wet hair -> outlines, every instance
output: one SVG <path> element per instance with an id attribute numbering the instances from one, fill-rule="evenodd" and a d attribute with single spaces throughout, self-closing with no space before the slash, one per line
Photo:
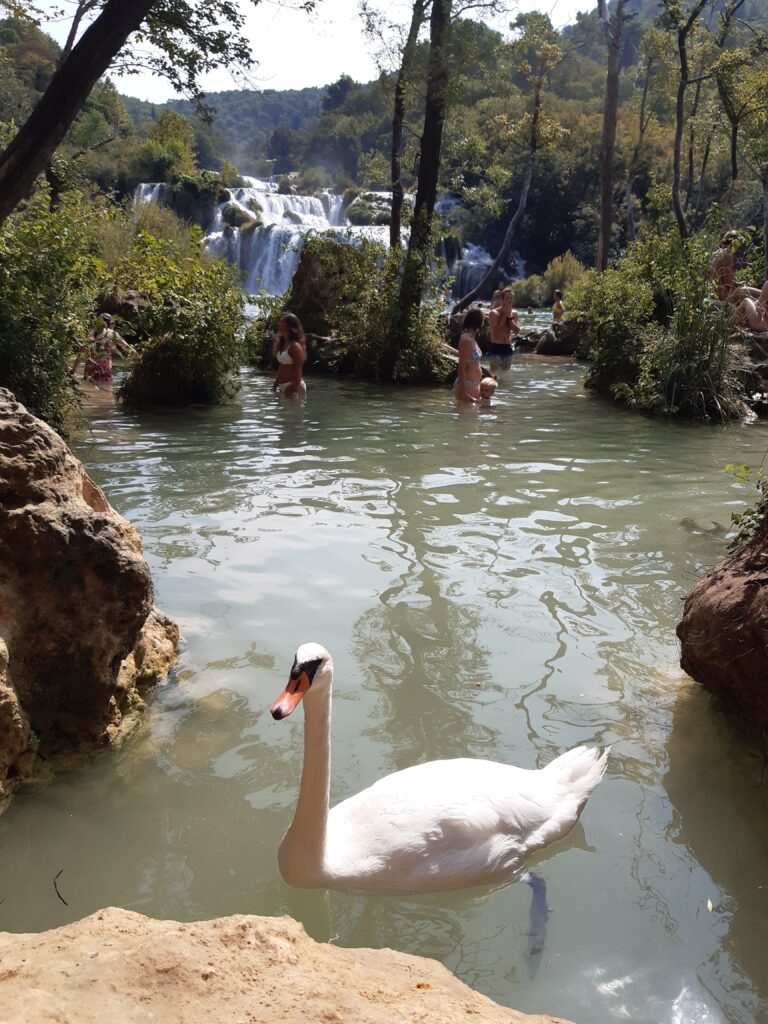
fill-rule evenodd
<path id="1" fill-rule="evenodd" d="M 495 378 L 491 377 L 485 377 L 481 379 L 479 386 L 482 392 L 482 388 L 489 389 L 493 392 L 497 389 L 498 383 Z"/>
<path id="2" fill-rule="evenodd" d="M 502 299 L 506 294 L 510 294 L 514 299 L 514 289 L 510 286 L 506 286 L 502 291 L 501 296 L 502 294 Z"/>
<path id="3" fill-rule="evenodd" d="M 103 313 L 102 312 L 101 317 L 105 322 L 110 323 L 108 322 L 113 322 L 113 318 L 111 314 L 107 313 Z"/>
<path id="4" fill-rule="evenodd" d="M 306 348 L 306 341 L 304 331 L 301 323 L 298 317 L 292 313 L 286 312 L 280 315 L 280 321 L 285 322 L 288 328 L 288 339 L 286 343 L 286 347 L 292 343 L 297 342 Z M 282 347 L 282 340 L 279 340 L 278 347 Z"/>
<path id="5" fill-rule="evenodd" d="M 562 299 L 563 295 L 562 291 L 560 290 L 555 290 L 554 295 L 555 299 Z"/>
<path id="6" fill-rule="evenodd" d="M 478 307 L 473 307 L 468 310 L 463 319 L 462 324 L 462 329 L 467 330 L 480 329 L 483 325 L 485 317 L 483 310 Z"/>

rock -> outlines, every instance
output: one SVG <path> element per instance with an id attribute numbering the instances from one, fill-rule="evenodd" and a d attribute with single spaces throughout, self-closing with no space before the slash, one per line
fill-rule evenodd
<path id="1" fill-rule="evenodd" d="M 336 257 L 323 259 L 307 245 L 302 249 L 298 266 L 292 281 L 290 298 L 286 307 L 299 317 L 305 332 L 325 337 L 331 332 L 329 317 L 338 305 L 354 300 L 354 292 L 347 280 L 347 245 L 327 241 L 322 250 L 327 254 L 336 253 Z"/>
<path id="2" fill-rule="evenodd" d="M 309 939 L 301 925 L 291 919 L 239 915 L 209 921 L 186 923 L 151 919 L 130 911 L 109 908 L 75 923 L 42 934 L 0 934 L 0 991 L 3 1024 L 25 1024 L 29 1021 L 72 1021 L 78 1024 L 126 1024 L 140 1020 L 172 1021 L 176 1024 L 198 1024 L 199 1020 L 293 1024 L 324 1022 L 340 1024 L 516 1024 L 568 1024 L 557 1017 L 520 1014 L 472 991 L 436 961 L 383 949 L 344 949 Z"/>
<path id="3" fill-rule="evenodd" d="M 740 552 L 723 560 L 703 579 L 694 586 L 685 602 L 682 620 L 676 628 L 682 646 L 681 666 L 691 676 L 711 691 L 731 703 L 762 731 L 768 730 L 768 525 L 764 524 L 758 536 Z"/>
<path id="4" fill-rule="evenodd" d="M 539 355 L 572 355 L 577 351 L 581 335 L 580 325 L 575 321 L 567 320 L 561 323 L 554 323 L 542 333 L 533 351 Z"/>
<path id="5" fill-rule="evenodd" d="M 243 229 L 245 228 L 254 229 L 262 224 L 261 215 L 256 212 L 249 212 L 237 203 L 233 202 L 229 202 L 222 208 L 222 219 L 225 224 L 231 227 Z"/>
<path id="6" fill-rule="evenodd" d="M 345 210 L 345 214 L 352 225 L 359 226 L 388 225 L 391 218 L 391 198 L 387 195 L 371 192 L 363 192 L 352 200 Z"/>
<path id="7" fill-rule="evenodd" d="M 32 416 L 6 389 L 0 389 L 0 641 L 0 783 L 7 795 L 17 777 L 28 773 L 28 759 L 19 768 L 19 757 L 32 747 L 48 758 L 105 743 L 124 730 L 140 702 L 139 691 L 168 672 L 179 636 L 175 625 L 152 608 L 153 586 L 136 530 L 115 511 L 62 440 L 49 426 Z"/>

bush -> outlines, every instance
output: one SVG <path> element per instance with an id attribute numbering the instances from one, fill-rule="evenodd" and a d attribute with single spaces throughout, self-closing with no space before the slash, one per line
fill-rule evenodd
<path id="1" fill-rule="evenodd" d="M 236 389 L 236 374 L 239 367 L 242 328 L 244 324 L 242 296 L 232 268 L 223 262 L 207 258 L 199 249 L 199 231 L 189 232 L 195 248 L 181 255 L 172 242 L 157 238 L 139 229 L 132 250 L 115 269 L 113 285 L 134 290 L 145 296 L 148 304 L 142 313 L 141 329 L 150 339 L 120 390 L 121 397 L 130 402 L 181 404 L 188 402 L 216 402 L 232 395 Z"/>
<path id="2" fill-rule="evenodd" d="M 712 302 L 707 274 L 715 237 L 707 230 L 683 242 L 674 227 L 652 232 L 630 248 L 625 258 L 601 275 L 591 270 L 569 290 L 569 316 L 582 321 L 584 344 L 581 354 L 593 361 L 585 380 L 587 386 L 636 408 L 682 414 L 698 419 L 739 417 L 745 411 L 738 350 L 731 344 L 735 315 L 732 305 Z"/>
<path id="3" fill-rule="evenodd" d="M 86 336 L 88 319 L 98 291 L 98 262 L 95 252 L 95 233 L 107 214 L 104 202 L 89 200 L 78 191 L 67 192 L 53 211 L 49 206 L 49 192 L 41 188 L 24 209 L 13 214 L 0 231 L 0 384 L 8 388 L 35 414 L 63 432 L 77 400 L 74 382 L 68 371 Z"/>
<path id="4" fill-rule="evenodd" d="M 393 324 L 397 321 L 399 287 L 405 258 L 404 251 L 391 250 L 376 241 L 364 240 L 358 245 L 345 245 L 328 236 L 314 236 L 307 241 L 302 257 L 312 265 L 319 280 L 329 283 L 329 300 L 323 311 L 325 329 L 336 337 L 337 367 L 342 372 L 369 379 L 389 379 L 411 383 L 443 382 L 447 374 L 443 352 L 444 332 L 433 306 L 423 304 L 410 330 L 407 343 L 399 345 L 391 374 L 385 368 L 390 361 Z M 287 305 L 301 315 L 292 298 Z"/>

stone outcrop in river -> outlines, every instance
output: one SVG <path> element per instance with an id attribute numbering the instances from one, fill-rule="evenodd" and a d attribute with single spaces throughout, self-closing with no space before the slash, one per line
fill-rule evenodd
<path id="1" fill-rule="evenodd" d="M 685 602 L 683 618 L 676 629 L 682 646 L 681 666 L 690 675 L 708 689 L 735 706 L 762 731 L 768 730 L 768 523 L 764 523 L 756 538 L 736 554 L 723 560 L 692 589 Z"/>
<path id="2" fill-rule="evenodd" d="M 153 585 L 136 530 L 113 509 L 56 432 L 25 409 L 7 389 L 0 389 L 0 801 L 32 774 L 37 757 L 45 759 L 108 742 L 125 730 L 143 704 L 139 691 L 167 673 L 174 660 L 179 631 L 174 624 L 153 607 Z"/>
<path id="3" fill-rule="evenodd" d="M 0 1001 L 3 1024 L 25 1024 L 32 1020 L 75 1021 L 79 1024 L 119 1024 L 149 1019 L 187 1024 L 208 1020 L 292 1024 L 467 1024 L 568 1024 L 557 1017 L 522 1014 L 499 1005 L 469 989 L 438 962 L 385 949 L 343 949 L 309 939 L 301 925 L 289 918 L 267 918 L 241 915 L 194 923 L 155 920 L 128 911 L 110 908 L 70 925 L 40 934 L 0 934 Z"/>

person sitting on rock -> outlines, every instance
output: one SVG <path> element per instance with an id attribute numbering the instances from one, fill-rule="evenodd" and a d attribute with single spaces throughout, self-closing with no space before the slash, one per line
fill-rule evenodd
<path id="1" fill-rule="evenodd" d="M 506 370 L 510 368 L 514 351 L 512 340 L 513 334 L 519 333 L 519 323 L 517 311 L 513 308 L 514 292 L 510 286 L 502 290 L 500 305 L 492 309 L 489 314 L 489 326 L 490 342 L 489 349 L 491 373 L 495 376 L 501 370 Z"/>
<path id="2" fill-rule="evenodd" d="M 111 383 L 113 356 L 115 350 L 125 353 L 135 353 L 135 349 L 122 338 L 114 327 L 114 320 L 110 314 L 104 313 L 97 318 L 85 348 L 78 354 L 70 372 L 74 375 L 80 360 L 84 357 L 83 379 L 98 383 Z"/>
<path id="3" fill-rule="evenodd" d="M 554 302 L 552 308 L 553 322 L 557 324 L 562 323 L 564 316 L 565 310 L 562 291 L 558 290 L 555 290 L 554 295 Z"/>
<path id="4" fill-rule="evenodd" d="M 745 294 L 738 306 L 738 316 L 742 323 L 751 331 L 755 333 L 768 332 L 768 280 L 759 292 L 755 289 L 749 290 L 757 292 L 756 299 L 750 294 Z"/>

